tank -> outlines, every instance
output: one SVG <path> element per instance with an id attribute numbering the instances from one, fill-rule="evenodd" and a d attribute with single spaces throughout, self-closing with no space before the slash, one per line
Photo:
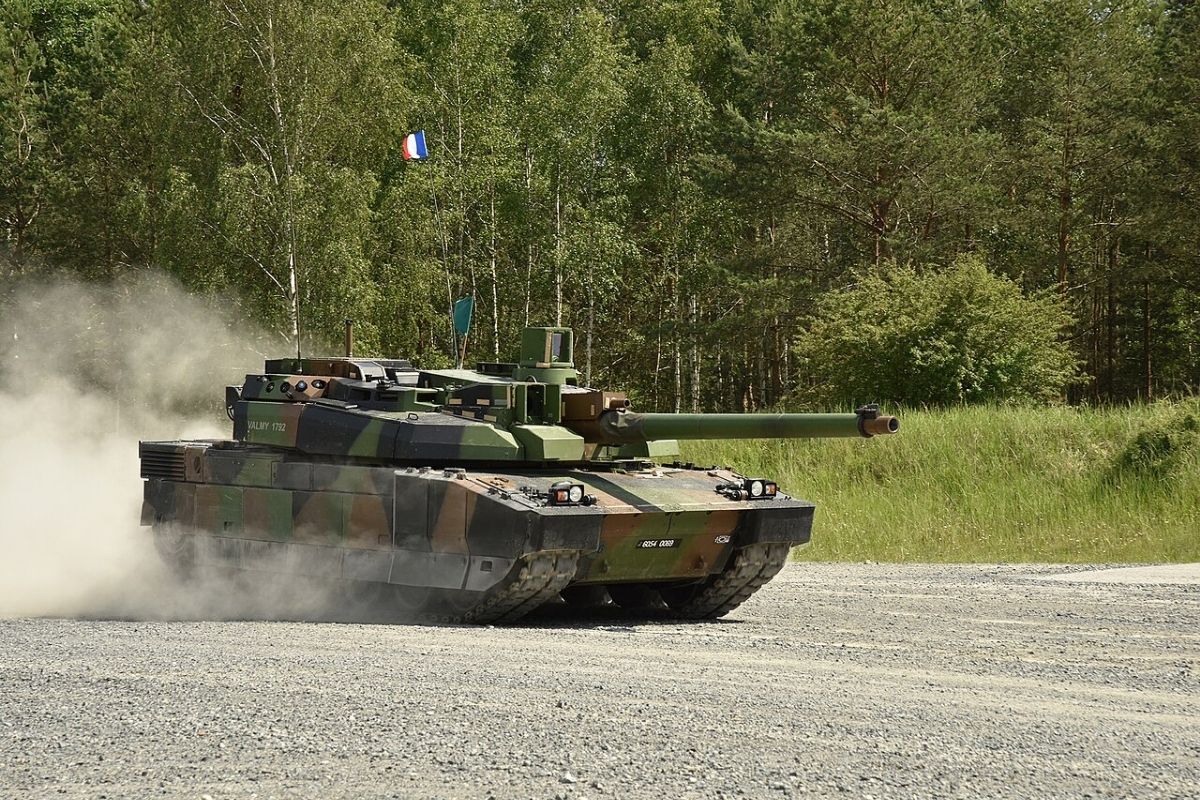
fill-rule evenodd
<path id="1" fill-rule="evenodd" d="M 635 412 L 624 393 L 581 386 L 572 359 L 573 335 L 566 327 L 525 328 L 516 363 L 479 363 L 475 369 L 419 370 L 407 361 L 354 358 L 291 358 L 267 360 L 262 373 L 246 375 L 242 385 L 226 387 L 226 408 L 233 425 L 231 440 L 145 441 L 139 444 L 144 492 L 142 518 L 164 559 L 182 575 L 213 566 L 332 581 L 348 593 L 368 592 L 389 616 L 483 623 L 512 622 L 548 603 L 616 606 L 638 614 L 651 610 L 690 619 L 719 618 L 746 600 L 781 570 L 791 549 L 810 540 L 814 505 L 784 492 L 771 477 L 678 461 L 678 440 L 720 438 L 871 437 L 896 433 L 900 423 L 871 405 L 841 414 L 668 414 Z"/>

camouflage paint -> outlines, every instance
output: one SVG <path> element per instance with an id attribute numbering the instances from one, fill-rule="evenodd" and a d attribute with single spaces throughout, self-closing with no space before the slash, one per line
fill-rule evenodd
<path id="1" fill-rule="evenodd" d="M 779 571 L 789 547 L 809 540 L 814 506 L 784 495 L 749 500 L 741 476 L 727 470 L 655 465 L 651 460 L 675 452 L 674 437 L 874 435 L 895 432 L 899 423 L 872 407 L 837 415 L 644 415 L 631 411 L 625 394 L 580 387 L 572 359 L 573 335 L 565 328 L 529 328 L 522 335 L 520 362 L 487 364 L 473 369 L 418 371 L 404 360 L 280 359 L 266 362 L 264 371 L 225 391 L 235 441 L 141 442 L 144 485 L 143 523 L 152 525 L 165 553 L 177 559 L 434 589 L 481 619 L 512 619 L 573 585 L 643 584 L 655 588 L 683 613 L 705 616 L 724 614 Z M 549 501 L 553 484 L 583 484 L 587 503 L 555 505 Z"/>
<path id="2" fill-rule="evenodd" d="M 775 516 L 786 522 L 774 540 L 798 545 L 809 539 L 812 505 L 782 496 L 769 501 L 733 501 L 714 490 L 736 476 L 726 471 L 657 467 L 639 472 L 603 472 L 579 470 L 488 472 L 449 469 L 373 467 L 299 462 L 280 454 L 191 443 L 142 443 L 146 517 L 161 529 L 176 525 L 217 538 L 317 547 L 333 551 L 325 561 L 336 561 L 340 552 L 373 551 L 405 562 L 404 570 L 380 569 L 382 580 L 420 580 L 422 564 L 442 586 L 486 585 L 490 575 L 499 578 L 495 564 L 484 573 L 482 561 L 491 558 L 506 563 L 538 550 L 575 549 L 588 556 L 575 579 L 576 584 L 695 580 L 719 572 L 753 516 Z M 593 506 L 551 506 L 522 492 L 526 488 L 544 493 L 558 481 L 581 482 L 597 501 Z M 201 459 L 194 481 L 178 479 L 185 458 Z M 344 566 L 336 576 L 351 577 Z"/>

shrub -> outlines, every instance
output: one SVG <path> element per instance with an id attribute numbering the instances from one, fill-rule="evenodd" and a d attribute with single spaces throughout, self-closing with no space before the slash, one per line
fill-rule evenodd
<path id="1" fill-rule="evenodd" d="M 1106 484 L 1117 486 L 1145 484 L 1139 479 L 1149 479 L 1160 484 L 1172 482 L 1179 474 L 1190 471 L 1188 464 L 1200 450 L 1200 404 L 1193 400 L 1171 408 L 1172 413 L 1155 419 L 1141 427 L 1116 455 L 1105 479 Z"/>
<path id="2" fill-rule="evenodd" d="M 942 270 L 921 270 L 893 265 L 864 275 L 852 288 L 827 295 L 818 305 L 816 318 L 794 348 L 802 366 L 802 391 L 814 400 L 840 403 L 878 400 L 911 404 L 944 404 L 1056 399 L 1077 374 L 1077 362 L 1060 334 L 1072 322 L 1059 299 L 1049 294 L 1025 295 L 1013 281 L 991 273 L 978 257 L 964 257 Z"/>

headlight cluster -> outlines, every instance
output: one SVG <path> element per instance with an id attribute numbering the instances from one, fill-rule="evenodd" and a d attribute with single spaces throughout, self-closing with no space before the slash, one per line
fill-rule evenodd
<path id="1" fill-rule="evenodd" d="M 551 485 L 548 496 L 549 505 L 556 506 L 582 505 L 589 506 L 597 502 L 596 496 L 587 494 L 585 488 L 582 484 L 572 483 L 568 481 L 562 481 Z"/>
<path id="2" fill-rule="evenodd" d="M 774 481 L 758 478 L 744 478 L 740 484 L 736 483 L 719 484 L 715 489 L 718 493 L 735 500 L 760 500 L 774 498 L 778 493 L 778 486 Z"/>
<path id="3" fill-rule="evenodd" d="M 774 496 L 778 493 L 778 488 L 775 482 L 758 479 L 746 479 L 744 482 L 744 487 L 748 494 L 750 499 L 756 499 L 769 498 Z"/>

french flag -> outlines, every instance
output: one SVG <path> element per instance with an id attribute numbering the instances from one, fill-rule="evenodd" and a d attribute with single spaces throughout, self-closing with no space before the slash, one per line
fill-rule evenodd
<path id="1" fill-rule="evenodd" d="M 422 160 L 428 158 L 428 152 L 425 137 L 425 132 L 422 130 L 410 134 L 405 138 L 403 148 L 403 155 L 406 160 Z"/>

